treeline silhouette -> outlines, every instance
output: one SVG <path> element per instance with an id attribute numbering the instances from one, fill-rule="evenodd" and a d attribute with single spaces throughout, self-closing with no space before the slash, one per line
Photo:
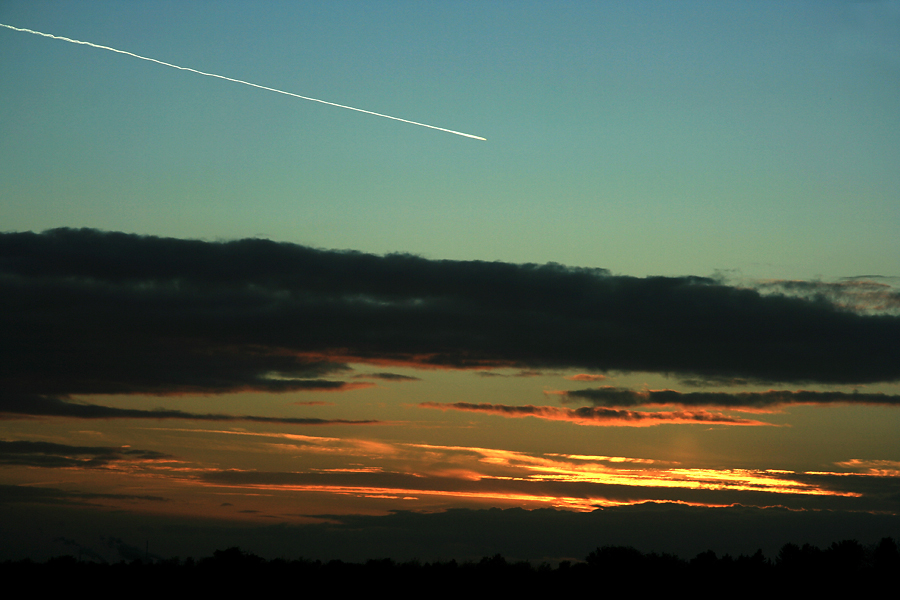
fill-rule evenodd
<path id="1" fill-rule="evenodd" d="M 900 551 L 894 539 L 887 537 L 868 547 L 855 540 L 838 541 L 823 549 L 810 545 L 785 544 L 773 559 L 766 558 L 760 549 L 754 555 L 718 556 L 712 549 L 687 560 L 671 554 L 643 553 L 629 546 L 602 546 L 593 551 L 582 561 L 563 561 L 554 566 L 548 563 L 536 565 L 526 561 L 508 561 L 499 554 L 476 561 L 458 562 L 397 562 L 386 558 L 357 563 L 340 561 L 265 559 L 236 547 L 215 551 L 212 556 L 198 560 L 173 558 L 162 560 L 137 559 L 112 563 L 80 560 L 70 555 L 56 557 L 41 563 L 27 559 L 0 563 L 0 574 L 7 582 L 26 581 L 69 588 L 85 584 L 92 590 L 107 586 L 161 593 L 170 590 L 198 590 L 230 592 L 258 592 L 260 586 L 301 586 L 311 591 L 323 585 L 334 591 L 359 591 L 386 588 L 396 594 L 501 592 L 546 593 L 592 588 L 607 583 L 620 589 L 624 583 L 644 591 L 691 588 L 730 589 L 734 592 L 768 589 L 770 593 L 803 593 L 812 590 L 833 590 L 840 586 L 895 592 L 900 571 Z"/>

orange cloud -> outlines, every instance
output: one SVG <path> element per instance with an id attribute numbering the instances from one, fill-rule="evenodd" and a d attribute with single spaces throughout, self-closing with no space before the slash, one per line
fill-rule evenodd
<path id="1" fill-rule="evenodd" d="M 803 506 L 814 498 L 832 497 L 859 498 L 863 492 L 834 481 L 834 475 L 854 475 L 858 473 L 817 473 L 767 469 L 693 468 L 665 461 L 618 456 L 533 453 L 493 448 L 386 442 L 354 438 L 320 437 L 288 433 L 202 430 L 206 433 L 246 438 L 252 449 L 260 438 L 265 451 L 307 456 L 298 470 L 272 472 L 183 465 L 155 465 L 151 473 L 181 485 L 232 489 L 233 493 L 257 493 L 285 492 L 285 499 L 296 493 L 322 494 L 343 497 L 342 503 L 364 498 L 408 499 L 412 510 L 433 510 L 468 504 L 495 506 L 509 504 L 528 508 L 549 507 L 580 511 L 606 506 L 654 501 L 674 501 L 700 505 L 724 505 L 743 503 L 764 506 L 786 505 Z M 897 461 L 849 461 L 838 465 L 870 475 L 896 475 Z M 327 460 L 329 456 L 353 457 L 353 463 L 340 465 Z M 326 458 L 326 462 L 316 463 L 317 456 Z"/>
<path id="2" fill-rule="evenodd" d="M 584 407 L 576 409 L 532 405 L 516 406 L 493 404 L 475 404 L 462 402 L 449 404 L 425 402 L 417 405 L 424 408 L 433 408 L 441 410 L 454 410 L 489 413 L 513 418 L 524 417 L 531 417 L 548 420 L 566 421 L 580 425 L 601 426 L 619 426 L 642 427 L 664 424 L 713 424 L 755 426 L 772 425 L 765 422 L 733 417 L 703 410 L 693 411 L 672 411 L 648 412 L 614 409 L 602 407 Z"/>
<path id="3" fill-rule="evenodd" d="M 893 394 L 832 391 L 793 390 L 770 390 L 762 392 L 681 392 L 669 389 L 651 390 L 635 390 L 610 386 L 567 391 L 563 390 L 545 391 L 545 394 L 562 395 L 563 402 L 576 400 L 590 402 L 595 406 L 623 408 L 627 407 L 652 406 L 711 407 L 746 412 L 774 412 L 787 405 L 811 405 L 856 404 L 893 406 L 900 405 L 900 395 Z"/>
<path id="4" fill-rule="evenodd" d="M 595 381 L 599 381 L 607 379 L 606 375 L 596 374 L 580 373 L 571 376 L 565 377 L 565 379 L 575 381 L 585 381 L 590 382 Z"/>

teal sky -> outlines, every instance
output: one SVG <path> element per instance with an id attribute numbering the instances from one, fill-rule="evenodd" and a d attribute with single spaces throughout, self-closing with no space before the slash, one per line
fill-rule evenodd
<path id="1" fill-rule="evenodd" d="M 427 257 L 559 263 L 602 267 L 625 274 L 708 274 L 732 270 L 751 277 L 831 278 L 869 274 L 898 274 L 900 201 L 900 8 L 896 2 L 676 3 L 394 2 L 252 3 L 6 2 L 0 5 L 0 22 L 113 47 L 184 66 L 486 137 L 479 142 L 175 70 L 113 53 L 7 30 L 0 31 L 0 176 L 5 194 L 0 216 L 5 231 L 80 226 L 168 236 L 219 239 L 258 236 L 328 248 L 413 252 Z"/>

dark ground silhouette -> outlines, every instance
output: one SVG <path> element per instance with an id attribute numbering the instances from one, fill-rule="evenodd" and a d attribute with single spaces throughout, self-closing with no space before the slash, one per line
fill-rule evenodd
<path id="1" fill-rule="evenodd" d="M 40 587 L 135 590 L 145 593 L 190 592 L 257 593 L 270 587 L 300 591 L 328 590 L 332 592 L 390 590 L 394 595 L 548 593 L 588 590 L 671 591 L 675 589 L 690 589 L 697 595 L 761 593 L 778 596 L 842 590 L 870 590 L 882 593 L 895 589 L 900 569 L 900 551 L 894 539 L 887 537 L 868 547 L 855 540 L 836 541 L 826 548 L 786 543 L 775 558 L 766 558 L 761 550 L 752 555 L 718 556 L 712 549 L 687 560 L 670 554 L 644 553 L 632 547 L 606 546 L 595 549 L 581 562 L 563 561 L 557 565 L 510 562 L 499 554 L 468 562 L 396 562 L 388 558 L 356 563 L 340 561 L 265 559 L 236 547 L 216 551 L 208 558 L 153 560 L 139 558 L 112 564 L 60 556 L 39 564 L 29 559 L 0 563 L 0 575 L 9 583 L 17 581 Z"/>

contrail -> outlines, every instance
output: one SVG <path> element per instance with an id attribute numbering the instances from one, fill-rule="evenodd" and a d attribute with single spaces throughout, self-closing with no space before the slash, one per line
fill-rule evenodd
<path id="1" fill-rule="evenodd" d="M 20 28 L 0 23 L 0 27 L 77 44 L 110 51 L 180 70 L 192 72 L 201 75 L 229 81 L 310 101 L 402 122 L 479 140 L 486 141 L 486 138 L 461 132 L 362 109 L 297 94 L 241 80 L 177 65 L 110 47 L 41 32 L 24 28 Z"/>

